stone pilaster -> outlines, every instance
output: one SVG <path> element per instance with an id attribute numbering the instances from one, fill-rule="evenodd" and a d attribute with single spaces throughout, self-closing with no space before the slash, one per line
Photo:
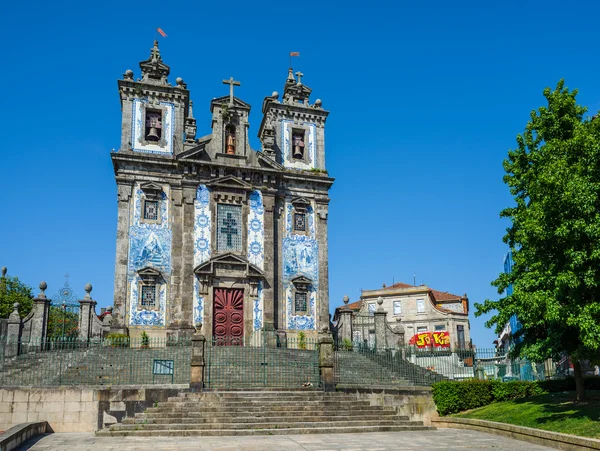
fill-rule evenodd
<path id="1" fill-rule="evenodd" d="M 92 335 L 92 314 L 95 314 L 95 310 L 96 302 L 92 300 L 90 293 L 91 293 L 92 289 L 92 285 L 88 283 L 85 287 L 86 294 L 84 297 L 84 299 L 79 301 L 80 305 L 79 332 L 79 338 L 83 340 L 89 340 Z"/>
<path id="2" fill-rule="evenodd" d="M 19 341 L 21 336 L 21 332 L 22 322 L 18 311 L 19 303 L 15 303 L 13 312 L 10 315 L 8 319 L 7 330 L 7 334 L 6 341 L 7 345 L 4 352 L 5 357 L 12 357 L 18 354 L 19 345 Z"/>
<path id="3" fill-rule="evenodd" d="M 205 337 L 198 330 L 192 337 L 191 375 L 190 384 L 190 389 L 195 390 L 202 390 L 204 387 L 204 374 L 205 360 L 204 356 L 206 341 Z"/>
<path id="4" fill-rule="evenodd" d="M 180 328 L 182 333 L 186 335 L 192 335 L 194 332 L 193 307 L 194 289 L 194 229 L 195 211 L 194 202 L 196 197 L 197 185 L 190 187 L 185 187 L 183 191 L 183 229 L 182 240 L 183 244 L 182 255 L 182 267 L 181 276 L 182 280 L 181 299 L 181 303 L 182 317 L 180 321 Z"/>
<path id="5" fill-rule="evenodd" d="M 287 328 L 285 320 L 285 288 L 282 282 L 283 278 L 283 258 L 282 254 L 283 250 L 283 242 L 285 222 L 284 215 L 285 202 L 283 197 L 276 196 L 273 214 L 274 220 L 274 238 L 275 244 L 274 248 L 275 252 L 274 259 L 274 279 L 275 283 L 274 290 L 274 307 L 275 305 L 274 318 L 276 319 L 275 330 L 283 330 Z"/>
<path id="6" fill-rule="evenodd" d="M 381 351 L 387 347 L 386 332 L 387 325 L 386 322 L 387 313 L 382 307 L 383 300 L 380 296 L 376 302 L 380 305 L 375 313 L 374 311 L 374 324 L 375 328 L 376 348 Z"/>
<path id="7" fill-rule="evenodd" d="M 352 320 L 353 312 L 345 306 L 341 309 L 340 309 L 338 314 L 339 316 L 338 339 L 338 346 L 340 345 L 342 340 L 346 340 L 353 341 L 352 330 Z M 344 303 L 347 304 L 349 300 L 349 298 L 347 302 L 347 296 L 344 297 Z"/>
<path id="8" fill-rule="evenodd" d="M 116 258 L 114 284 L 114 299 L 113 320 L 111 326 L 112 332 L 128 334 L 126 322 L 127 297 L 127 275 L 129 244 L 130 210 L 130 204 L 132 193 L 132 184 L 117 182 L 118 204 L 118 209 L 116 247 Z"/>
<path id="9" fill-rule="evenodd" d="M 171 272 L 169 280 L 167 280 L 169 292 L 167 298 L 167 313 L 166 324 L 169 335 L 177 335 L 177 330 L 183 315 L 181 304 L 183 286 L 188 283 L 185 279 L 183 271 L 183 236 L 184 232 L 183 225 L 183 190 L 177 186 L 171 186 L 171 223 L 172 236 L 171 259 Z"/>
<path id="10" fill-rule="evenodd" d="M 34 340 L 38 341 L 43 344 L 47 339 L 47 334 L 49 311 L 51 300 L 46 297 L 45 292 L 47 285 L 44 281 L 39 284 L 40 292 L 37 297 L 33 299 L 33 314 L 31 318 L 31 330 L 30 337 Z"/>
<path id="11" fill-rule="evenodd" d="M 318 340 L 319 344 L 319 363 L 321 383 L 325 392 L 331 392 L 335 391 L 334 370 L 334 353 L 333 346 L 334 342 L 330 333 L 320 331 Z"/>
<path id="12" fill-rule="evenodd" d="M 317 329 L 321 329 L 326 326 L 329 327 L 329 286 L 328 263 L 328 227 L 327 223 L 328 215 L 328 201 L 324 202 L 317 200 L 317 216 L 318 219 L 317 238 L 319 249 L 319 278 L 318 301 L 318 316 Z"/>
<path id="13" fill-rule="evenodd" d="M 276 203 L 274 195 L 263 194 L 264 220 L 264 271 L 266 279 L 263 289 L 263 328 L 266 330 L 272 329 L 275 321 L 275 316 L 274 293 L 277 289 L 277 284 L 274 272 L 275 264 L 274 266 L 276 252 L 275 247 L 275 235 L 274 231 L 275 227 L 275 207 Z"/>

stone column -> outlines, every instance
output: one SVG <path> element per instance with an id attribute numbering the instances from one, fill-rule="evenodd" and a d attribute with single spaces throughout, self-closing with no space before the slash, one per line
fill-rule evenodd
<path id="1" fill-rule="evenodd" d="M 184 230 L 183 221 L 184 223 L 183 189 L 179 186 L 172 185 L 170 189 L 170 195 L 171 199 L 170 220 L 172 234 L 171 255 L 171 273 L 163 275 L 168 286 L 167 302 L 166 309 L 168 321 L 165 325 L 167 329 L 167 336 L 177 336 L 178 332 L 177 330 L 182 316 L 182 289 L 186 282 L 183 267 L 183 254 L 184 250 L 183 237 Z"/>
<path id="2" fill-rule="evenodd" d="M 18 354 L 20 336 L 21 334 L 21 327 L 22 325 L 20 315 L 18 311 L 19 303 L 14 303 L 14 309 L 8 318 L 7 333 L 6 341 L 7 345 L 5 349 L 5 357 L 12 357 Z"/>
<path id="3" fill-rule="evenodd" d="M 387 347 L 386 334 L 386 330 L 387 326 L 386 322 L 387 312 L 382 308 L 383 299 L 384 298 L 380 297 L 376 300 L 379 306 L 376 312 L 374 312 L 375 338 L 376 336 L 376 349 L 379 351 L 383 350 Z"/>
<path id="4" fill-rule="evenodd" d="M 349 302 L 349 298 L 346 294 L 343 299 L 344 305 L 339 311 L 338 343 L 338 347 L 344 339 L 348 339 L 351 343 L 353 339 L 352 332 L 352 319 L 353 313 L 351 309 L 347 307 Z"/>
<path id="5" fill-rule="evenodd" d="M 192 337 L 191 375 L 190 384 L 190 388 L 193 390 L 202 390 L 204 387 L 204 374 L 205 360 L 204 356 L 206 341 L 205 337 L 201 333 L 201 325 L 197 328 L 197 332 Z"/>
<path id="6" fill-rule="evenodd" d="M 334 353 L 333 346 L 334 342 L 330 333 L 325 328 L 319 335 L 319 364 L 321 383 L 325 392 L 335 392 L 334 369 Z"/>
<path id="7" fill-rule="evenodd" d="M 79 331 L 79 338 L 86 341 L 90 339 L 92 334 L 92 327 L 91 323 L 92 319 L 92 314 L 95 314 L 95 308 L 96 302 L 92 300 L 92 299 L 90 294 L 92 290 L 92 286 L 89 282 L 88 284 L 86 284 L 84 289 L 86 293 L 83 300 L 79 300 L 80 306 Z"/>
<path id="8" fill-rule="evenodd" d="M 275 321 L 274 314 L 275 309 L 274 300 L 274 292 L 277 288 L 275 281 L 274 269 L 275 255 L 274 235 L 275 209 L 275 199 L 274 195 L 263 193 L 264 223 L 264 267 L 265 279 L 263 289 L 263 326 L 264 330 L 270 331 L 274 330 L 274 325 Z"/>
<path id="9" fill-rule="evenodd" d="M 34 303 L 33 308 L 33 315 L 31 319 L 31 337 L 35 340 L 39 340 L 42 345 L 42 347 L 47 339 L 47 332 L 49 311 L 51 300 L 46 298 L 45 291 L 48 285 L 43 281 L 39 284 L 40 292 L 37 297 L 33 299 Z"/>
<path id="10" fill-rule="evenodd" d="M 180 334 L 188 337 L 194 334 L 193 300 L 194 298 L 194 232 L 195 210 L 194 202 L 196 198 L 197 184 L 190 187 L 185 187 L 183 193 L 184 197 L 183 210 L 183 228 L 182 239 L 183 244 L 182 257 L 182 270 L 181 275 L 182 279 L 181 296 L 181 307 L 182 317 L 180 323 Z"/>
<path id="11" fill-rule="evenodd" d="M 111 325 L 111 332 L 126 334 L 128 333 L 126 322 L 127 297 L 127 280 L 130 218 L 130 201 L 132 193 L 132 185 L 129 183 L 125 183 L 117 181 L 118 203 L 118 215 L 116 249 L 116 256 L 114 286 L 114 302 L 113 321 Z"/>
<path id="12" fill-rule="evenodd" d="M 287 326 L 286 322 L 285 297 L 285 287 L 283 281 L 283 256 L 283 239 L 285 236 L 283 229 L 285 221 L 285 201 L 284 197 L 279 196 L 275 198 L 275 204 L 273 213 L 274 223 L 274 239 L 275 243 L 274 268 L 274 298 L 275 310 L 274 314 L 276 319 L 275 327 L 278 332 L 278 336 L 280 335 L 279 330 L 283 333 Z"/>
<path id="13" fill-rule="evenodd" d="M 319 277 L 318 300 L 318 316 L 317 329 L 320 330 L 325 327 L 329 328 L 329 295 L 328 256 L 328 229 L 327 225 L 328 211 L 328 201 L 317 200 L 317 207 L 316 216 L 318 219 L 317 234 L 317 238 L 319 249 Z"/>

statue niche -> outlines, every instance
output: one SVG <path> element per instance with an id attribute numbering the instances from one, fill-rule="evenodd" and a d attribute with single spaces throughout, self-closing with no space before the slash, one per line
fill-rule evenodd
<path id="1" fill-rule="evenodd" d="M 226 151 L 225 153 L 229 155 L 235 155 L 236 151 L 236 130 L 234 125 L 228 124 L 225 128 L 225 133 Z"/>

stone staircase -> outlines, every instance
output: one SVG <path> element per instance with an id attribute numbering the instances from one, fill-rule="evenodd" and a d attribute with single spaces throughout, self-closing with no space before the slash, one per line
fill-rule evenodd
<path id="1" fill-rule="evenodd" d="M 258 390 L 184 392 L 130 418 L 125 418 L 121 424 L 116 424 L 97 432 L 96 436 L 222 436 L 245 435 L 272 435 L 322 433 L 401 431 L 435 429 L 424 425 L 419 421 L 411 421 L 405 416 L 399 416 L 392 407 L 372 406 L 368 400 L 358 400 L 355 395 L 340 393 L 327 393 L 313 389 L 293 390 L 282 390 L 266 389 Z"/>

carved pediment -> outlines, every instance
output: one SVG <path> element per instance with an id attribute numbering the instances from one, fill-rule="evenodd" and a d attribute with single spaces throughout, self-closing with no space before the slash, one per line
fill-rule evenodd
<path id="1" fill-rule="evenodd" d="M 154 268 L 150 267 L 145 267 L 137 271 L 138 276 L 145 282 L 153 283 L 158 279 L 161 277 L 161 272 Z"/>
<path id="2" fill-rule="evenodd" d="M 232 175 L 228 175 L 220 178 L 207 184 L 211 189 L 216 189 L 221 188 L 226 190 L 228 189 L 232 189 L 248 191 L 252 191 L 253 189 L 252 185 Z"/>
<path id="3" fill-rule="evenodd" d="M 230 100 L 229 95 L 215 98 L 211 101 L 211 106 L 210 110 L 213 112 L 214 106 L 223 104 L 228 105 Z M 251 105 L 234 96 L 233 101 L 233 108 L 240 108 L 244 109 L 249 110 L 251 109 Z"/>
<path id="4" fill-rule="evenodd" d="M 297 212 L 304 212 L 311 205 L 309 200 L 303 197 L 296 197 L 291 200 L 291 202 Z"/>
<path id="5" fill-rule="evenodd" d="M 303 291 L 307 290 L 309 285 L 312 285 L 312 280 L 302 275 L 301 275 L 292 279 L 291 281 L 294 285 L 297 290 L 299 290 Z"/>
<path id="6" fill-rule="evenodd" d="M 162 187 L 161 185 L 154 182 L 144 182 L 146 183 L 141 183 L 140 188 L 144 193 L 148 199 L 157 199 L 162 191 Z"/>
<path id="7" fill-rule="evenodd" d="M 267 156 L 262 152 L 257 152 L 257 158 L 259 163 L 261 167 L 266 167 L 272 169 L 279 170 L 283 170 L 283 166 L 273 160 Z"/>
<path id="8" fill-rule="evenodd" d="M 194 160 L 200 160 L 205 161 L 210 159 L 207 151 L 206 150 L 206 142 L 203 142 L 198 145 L 184 151 L 177 155 L 177 159 Z"/>
<path id="9" fill-rule="evenodd" d="M 227 270 L 239 272 L 243 273 L 243 277 L 258 278 L 264 278 L 264 273 L 261 269 L 250 263 L 243 257 L 239 255 L 231 253 L 225 253 L 227 254 L 222 254 L 210 259 L 210 260 L 197 266 L 194 270 L 194 274 L 201 278 L 208 276 L 215 276 L 217 270 Z"/>

